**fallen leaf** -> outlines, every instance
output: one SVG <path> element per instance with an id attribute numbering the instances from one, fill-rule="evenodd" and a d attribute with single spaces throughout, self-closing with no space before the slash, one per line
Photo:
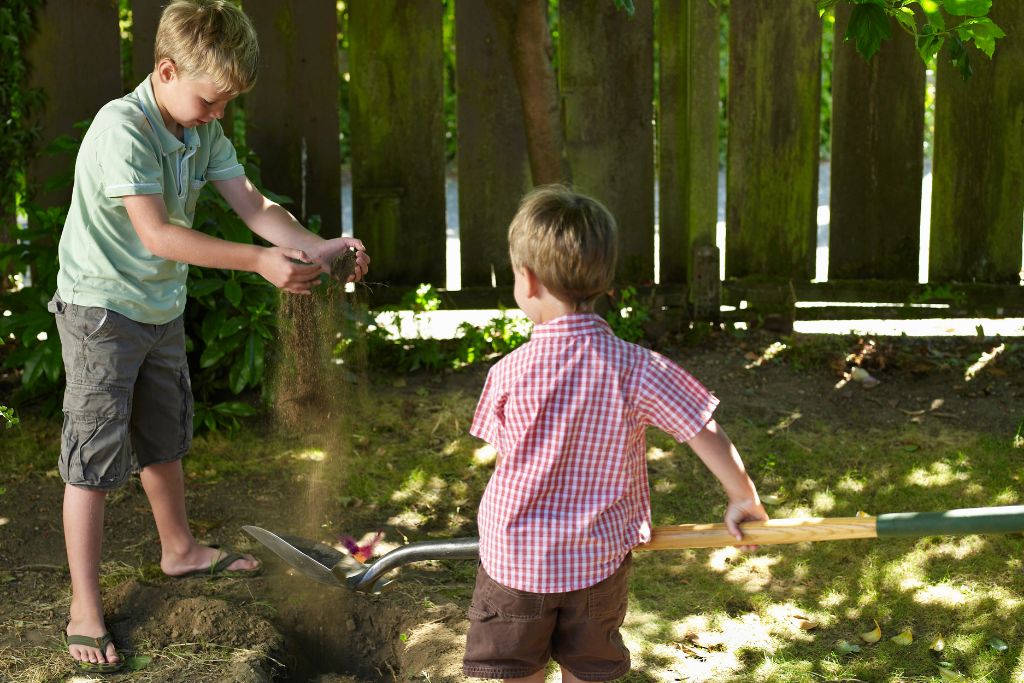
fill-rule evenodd
<path id="1" fill-rule="evenodd" d="M 850 374 L 852 380 L 861 384 L 866 389 L 874 388 L 880 384 L 880 380 L 872 376 L 868 371 L 863 368 L 858 366 L 851 369 Z"/>
<path id="2" fill-rule="evenodd" d="M 894 643 L 905 646 L 910 645 L 913 641 L 912 629 L 908 627 L 903 631 L 889 639 Z"/>
<path id="3" fill-rule="evenodd" d="M 145 655 L 136 655 L 127 658 L 125 663 L 128 669 L 132 671 L 138 671 L 145 668 L 152 663 L 152 657 Z"/>
<path id="4" fill-rule="evenodd" d="M 944 405 L 944 399 L 938 398 L 931 401 L 929 410 L 932 411 L 938 410 L 940 408 Z"/>
<path id="5" fill-rule="evenodd" d="M 1008 646 L 1006 642 L 1001 639 L 997 637 L 993 637 L 993 638 L 989 640 L 988 645 L 994 650 L 1001 653 L 1008 651 Z"/>
<path id="6" fill-rule="evenodd" d="M 838 640 L 835 645 L 835 651 L 841 654 L 859 653 L 861 651 L 861 647 L 857 644 L 851 643 L 845 640 Z"/>
<path id="7" fill-rule="evenodd" d="M 803 613 L 794 613 L 789 615 L 797 627 L 803 630 L 812 630 L 818 627 L 818 623 Z"/>
<path id="8" fill-rule="evenodd" d="M 943 651 L 945 647 L 944 639 L 941 635 L 937 635 L 928 648 L 932 651 L 938 653 Z"/>
<path id="9" fill-rule="evenodd" d="M 876 643 L 882 638 L 882 632 L 878 624 L 877 620 L 873 620 L 875 624 L 875 628 L 870 631 L 860 633 L 859 637 L 865 642 L 870 643 Z"/>
<path id="10" fill-rule="evenodd" d="M 946 681 L 950 681 L 959 682 L 966 681 L 965 677 L 961 674 L 951 669 L 939 667 L 939 677 Z"/>

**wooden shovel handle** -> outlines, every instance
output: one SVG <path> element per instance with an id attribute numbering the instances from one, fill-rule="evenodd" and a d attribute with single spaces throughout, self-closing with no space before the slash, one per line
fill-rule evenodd
<path id="1" fill-rule="evenodd" d="M 744 536 L 743 541 L 738 541 L 728 532 L 724 523 L 704 524 L 692 524 L 658 527 L 653 530 L 651 541 L 633 548 L 638 551 L 651 550 L 668 550 L 694 548 L 712 548 L 745 545 L 769 545 L 819 541 L 877 538 L 876 517 L 866 517 L 773 519 L 761 522 L 748 522 L 741 525 Z"/>

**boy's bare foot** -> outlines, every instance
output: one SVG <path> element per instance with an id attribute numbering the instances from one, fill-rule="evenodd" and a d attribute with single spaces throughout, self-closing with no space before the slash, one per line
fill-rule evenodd
<path id="1" fill-rule="evenodd" d="M 228 555 L 229 551 L 196 544 L 192 549 L 183 554 L 176 554 L 169 552 L 164 552 L 161 561 L 161 569 L 166 575 L 179 577 L 198 572 L 207 571 Z M 244 554 L 226 567 L 221 568 L 222 571 L 239 572 L 254 572 L 260 569 L 261 562 L 249 554 Z"/>
<path id="2" fill-rule="evenodd" d="M 79 662 L 98 663 L 96 664 L 109 663 L 113 664 L 120 661 L 114 645 L 111 641 L 103 651 L 96 647 L 79 644 L 68 644 L 70 656 Z M 71 619 L 68 624 L 66 632 L 69 637 L 74 635 L 85 636 L 99 640 L 107 631 L 102 620 L 88 619 L 79 620 Z"/>

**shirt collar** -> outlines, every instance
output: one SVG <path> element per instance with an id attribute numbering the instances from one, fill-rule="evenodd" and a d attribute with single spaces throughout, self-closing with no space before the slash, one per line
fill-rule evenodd
<path id="1" fill-rule="evenodd" d="M 200 142 L 198 134 L 194 128 L 184 128 L 184 143 L 170 132 L 164 124 L 153 90 L 150 74 L 141 82 L 134 92 L 138 99 L 141 107 L 151 126 L 157 133 L 164 155 L 170 155 L 184 148 L 196 148 L 200 146 Z"/>
<path id="2" fill-rule="evenodd" d="M 599 316 L 593 313 L 571 313 L 554 319 L 545 323 L 535 325 L 531 336 L 531 340 L 547 338 L 554 338 L 571 337 L 592 334 L 611 333 L 611 329 L 607 322 Z"/>

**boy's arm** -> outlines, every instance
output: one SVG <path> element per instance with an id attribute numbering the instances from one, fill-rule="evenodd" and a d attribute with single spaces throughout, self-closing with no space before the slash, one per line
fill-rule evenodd
<path id="1" fill-rule="evenodd" d="M 709 470 L 719 481 L 727 494 L 729 501 L 724 520 L 728 530 L 738 540 L 743 538 L 739 523 L 747 521 L 767 520 L 768 516 L 760 501 L 755 485 L 747 473 L 737 450 L 723 429 L 712 418 L 699 433 L 687 442 Z"/>
<path id="2" fill-rule="evenodd" d="M 320 265 L 296 262 L 309 260 L 300 249 L 276 247 L 269 248 L 226 241 L 169 222 L 165 205 L 160 194 L 123 196 L 123 201 L 130 220 L 144 246 L 156 256 L 197 266 L 256 272 L 276 286 L 292 293 L 308 294 L 312 286 L 318 283 L 322 269 Z"/>
<path id="3" fill-rule="evenodd" d="M 324 272 L 330 273 L 330 267 L 334 257 L 351 247 L 357 250 L 356 266 L 352 280 L 359 280 L 367 271 L 370 260 L 361 241 L 353 238 L 339 238 L 325 240 L 303 227 L 293 215 L 281 206 L 266 197 L 244 176 L 238 176 L 227 180 L 212 181 L 214 186 L 232 208 L 252 231 L 272 244 L 301 250 L 313 261 L 323 266 Z"/>

